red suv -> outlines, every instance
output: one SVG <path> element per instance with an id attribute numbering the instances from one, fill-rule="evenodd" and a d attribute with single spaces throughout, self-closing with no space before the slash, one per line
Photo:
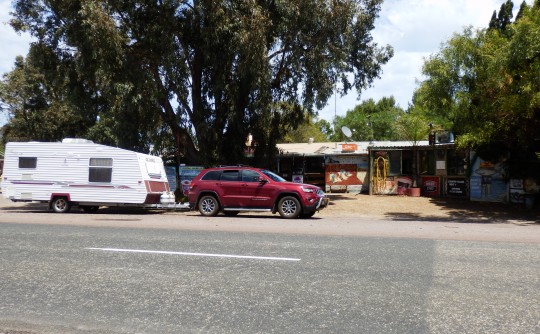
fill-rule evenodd
<path id="1" fill-rule="evenodd" d="M 328 199 L 320 188 L 312 185 L 288 182 L 279 176 L 268 170 L 244 166 L 240 167 L 223 167 L 209 168 L 202 171 L 192 180 L 188 195 L 191 209 L 198 209 L 203 216 L 215 216 L 220 210 L 226 215 L 235 215 L 242 211 L 278 212 L 284 218 L 311 217 L 319 210 L 327 206 Z"/>

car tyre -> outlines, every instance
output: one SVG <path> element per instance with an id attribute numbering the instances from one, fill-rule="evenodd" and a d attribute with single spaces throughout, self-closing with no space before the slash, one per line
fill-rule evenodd
<path id="1" fill-rule="evenodd" d="M 317 211 L 312 211 L 314 212 L 307 213 L 303 213 L 299 216 L 302 218 L 309 218 L 313 217 L 316 212 Z"/>
<path id="2" fill-rule="evenodd" d="M 66 213 L 70 211 L 71 207 L 71 203 L 68 201 L 66 197 L 57 197 L 53 199 L 52 206 L 53 211 L 57 213 Z"/>
<path id="3" fill-rule="evenodd" d="M 298 218 L 301 212 L 301 206 L 299 201 L 294 197 L 290 196 L 286 196 L 281 199 L 280 200 L 278 204 L 278 211 L 281 217 L 283 218 L 290 219 Z"/>
<path id="4" fill-rule="evenodd" d="M 217 200 L 214 196 L 208 195 L 206 195 L 201 198 L 198 205 L 199 211 L 203 216 L 216 216 L 219 210 L 219 204 Z"/>

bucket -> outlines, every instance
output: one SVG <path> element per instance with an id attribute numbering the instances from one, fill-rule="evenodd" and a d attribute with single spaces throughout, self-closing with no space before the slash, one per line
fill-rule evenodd
<path id="1" fill-rule="evenodd" d="M 406 194 L 408 196 L 414 197 L 418 197 L 420 196 L 420 192 L 421 188 L 408 188 Z"/>

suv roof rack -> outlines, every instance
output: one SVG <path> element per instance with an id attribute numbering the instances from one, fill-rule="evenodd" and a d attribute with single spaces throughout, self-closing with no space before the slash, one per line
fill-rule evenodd
<path id="1" fill-rule="evenodd" d="M 234 167 L 252 167 L 248 165 L 238 164 L 236 165 L 219 165 L 215 167 L 219 168 Z"/>

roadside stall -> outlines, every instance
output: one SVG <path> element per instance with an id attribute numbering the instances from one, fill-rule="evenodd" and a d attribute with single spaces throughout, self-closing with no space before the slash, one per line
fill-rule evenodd
<path id="1" fill-rule="evenodd" d="M 341 143 L 327 142 L 319 143 L 310 142 L 306 143 L 289 143 L 277 145 L 280 152 L 277 163 L 279 175 L 290 181 L 303 180 L 303 182 L 319 186 L 327 192 L 367 192 L 369 184 L 368 172 L 369 174 L 368 142 L 347 142 Z"/>
<path id="2" fill-rule="evenodd" d="M 439 197 L 437 196 L 468 197 L 468 181 L 466 175 L 468 156 L 466 152 L 457 151 L 453 143 L 431 144 L 427 141 L 422 141 L 413 146 L 406 142 L 394 142 L 378 143 L 370 148 L 370 177 L 372 185 L 371 194 L 396 194 L 401 195 Z"/>

